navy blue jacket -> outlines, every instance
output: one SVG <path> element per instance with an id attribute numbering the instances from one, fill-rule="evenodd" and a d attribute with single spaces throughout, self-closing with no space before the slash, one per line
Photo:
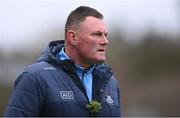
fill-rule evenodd
<path id="1" fill-rule="evenodd" d="M 36 63 L 31 65 L 25 69 L 23 73 L 16 79 L 14 89 L 5 112 L 5 116 L 66 116 L 70 117 L 77 116 L 82 116 L 86 117 L 93 116 L 85 106 L 89 103 L 87 95 L 84 87 L 74 70 L 74 62 L 71 60 L 58 60 L 57 55 L 61 49 L 64 45 L 64 41 L 54 41 L 49 44 L 48 48 L 44 51 Z M 96 65 L 93 71 L 93 99 L 98 101 L 102 103 L 102 108 L 100 112 L 95 116 L 120 116 L 120 107 L 119 88 L 118 83 L 113 74 L 111 69 L 108 65 L 104 64 L 96 64 Z"/>

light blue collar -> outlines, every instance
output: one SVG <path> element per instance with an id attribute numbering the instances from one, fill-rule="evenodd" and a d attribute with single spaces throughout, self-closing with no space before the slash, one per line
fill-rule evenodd
<path id="1" fill-rule="evenodd" d="M 65 50 L 64 46 L 59 53 L 58 56 L 59 59 L 62 60 L 70 59 L 68 55 L 66 54 L 64 50 Z"/>
<path id="2" fill-rule="evenodd" d="M 92 66 L 86 69 L 83 67 L 76 64 L 75 65 L 77 69 L 77 71 L 83 72 L 87 73 L 92 72 L 93 68 L 94 70 L 95 65 Z M 70 58 L 65 52 L 65 47 L 63 47 L 59 53 L 58 56 L 59 59 L 62 60 L 70 59 Z"/>

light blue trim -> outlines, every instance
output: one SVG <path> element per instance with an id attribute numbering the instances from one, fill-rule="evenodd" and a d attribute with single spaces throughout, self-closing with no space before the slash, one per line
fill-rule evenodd
<path id="1" fill-rule="evenodd" d="M 64 50 L 65 50 L 64 46 L 59 53 L 58 56 L 60 59 L 61 60 L 63 60 L 70 59 L 68 55 L 66 54 Z"/>

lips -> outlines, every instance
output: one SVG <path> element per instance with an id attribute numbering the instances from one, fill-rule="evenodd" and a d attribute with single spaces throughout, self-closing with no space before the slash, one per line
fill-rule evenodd
<path id="1" fill-rule="evenodd" d="M 104 52 L 106 50 L 102 49 L 97 50 L 100 52 Z"/>
<path id="2" fill-rule="evenodd" d="M 99 52 L 104 52 L 106 50 L 104 49 L 98 49 Z"/>

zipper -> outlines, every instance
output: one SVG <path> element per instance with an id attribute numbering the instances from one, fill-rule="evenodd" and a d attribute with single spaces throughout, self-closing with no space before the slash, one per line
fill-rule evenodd
<path id="1" fill-rule="evenodd" d="M 90 102 L 88 97 L 86 87 L 84 81 L 84 77 L 85 71 L 83 71 L 82 76 L 82 78 L 81 83 L 83 87 L 83 92 L 84 90 L 83 94 L 84 93 L 86 98 L 89 104 L 89 102 Z"/>

